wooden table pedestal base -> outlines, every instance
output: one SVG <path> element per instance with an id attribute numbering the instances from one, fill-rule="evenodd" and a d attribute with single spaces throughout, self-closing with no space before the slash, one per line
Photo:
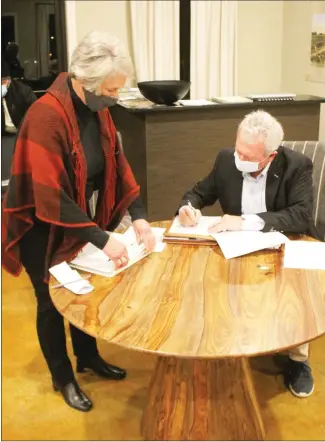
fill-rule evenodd
<path id="1" fill-rule="evenodd" d="M 159 357 L 151 380 L 147 405 L 142 418 L 142 434 L 146 440 L 264 440 L 264 430 L 248 363 L 247 358 L 209 360 L 203 359 L 186 359 L 167 357 Z"/>

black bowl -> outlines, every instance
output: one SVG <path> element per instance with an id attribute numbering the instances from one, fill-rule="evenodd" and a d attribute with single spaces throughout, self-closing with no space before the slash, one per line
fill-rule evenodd
<path id="1" fill-rule="evenodd" d="M 183 80 L 167 80 L 165 81 L 149 81 L 139 82 L 138 85 L 140 91 L 143 96 L 154 103 L 158 104 L 171 105 L 177 101 L 181 99 L 186 95 L 190 88 L 191 82 Z"/>

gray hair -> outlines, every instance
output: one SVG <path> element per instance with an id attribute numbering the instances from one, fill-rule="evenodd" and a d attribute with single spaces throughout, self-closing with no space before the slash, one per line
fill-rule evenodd
<path id="1" fill-rule="evenodd" d="M 265 147 L 265 151 L 268 155 L 277 150 L 282 143 L 284 134 L 281 124 L 270 114 L 262 110 L 257 110 L 245 116 L 245 117 L 239 125 L 238 132 L 240 132 L 240 136 L 246 143 L 251 144 L 258 142 L 264 142 Z"/>
<path id="2" fill-rule="evenodd" d="M 107 77 L 113 76 L 119 74 L 123 74 L 132 79 L 133 73 L 133 65 L 130 57 L 124 45 L 116 38 L 104 32 L 97 31 L 93 31 L 82 39 L 74 51 L 72 55 L 69 71 L 72 77 L 83 81 L 84 88 L 91 92 L 95 92 Z"/>

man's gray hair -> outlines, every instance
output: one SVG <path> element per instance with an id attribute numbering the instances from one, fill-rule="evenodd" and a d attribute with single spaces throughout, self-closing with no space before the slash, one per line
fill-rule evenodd
<path id="1" fill-rule="evenodd" d="M 268 155 L 277 150 L 282 143 L 284 134 L 281 124 L 270 114 L 262 110 L 257 110 L 245 116 L 245 117 L 239 125 L 238 132 L 240 133 L 240 137 L 248 144 L 252 144 L 260 142 L 264 142 L 266 154 Z"/>
<path id="2" fill-rule="evenodd" d="M 119 74 L 123 74 L 132 79 L 133 73 L 133 65 L 130 57 L 124 45 L 115 37 L 111 36 L 105 32 L 93 31 L 82 39 L 74 51 L 72 56 L 69 70 L 72 76 L 78 80 L 82 80 L 85 88 L 91 92 L 95 92 L 106 78 Z"/>

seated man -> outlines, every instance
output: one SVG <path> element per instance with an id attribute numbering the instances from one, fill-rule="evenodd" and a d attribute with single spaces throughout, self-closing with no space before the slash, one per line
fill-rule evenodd
<path id="1" fill-rule="evenodd" d="M 1 103 L 2 125 L 2 135 L 15 134 L 25 114 L 33 102 L 37 100 L 36 96 L 30 87 L 19 81 L 12 78 L 10 73 L 10 69 L 7 63 L 2 59 L 1 78 L 1 91 L 2 99 Z"/>
<path id="2" fill-rule="evenodd" d="M 289 233 L 310 233 L 312 228 L 313 189 L 312 184 L 312 161 L 306 156 L 281 146 L 283 139 L 283 130 L 279 122 L 266 112 L 260 110 L 248 114 L 240 124 L 238 129 L 235 149 L 225 149 L 219 152 L 211 173 L 183 196 L 179 211 L 180 222 L 186 226 L 194 225 L 201 215 L 200 208 L 213 205 L 218 199 L 224 213 L 221 221 L 210 228 L 214 232 L 244 230 L 279 231 Z M 287 385 L 293 394 L 299 397 L 307 397 L 313 393 L 313 380 L 308 362 L 308 343 L 289 350 L 289 360 L 285 377 Z"/>

